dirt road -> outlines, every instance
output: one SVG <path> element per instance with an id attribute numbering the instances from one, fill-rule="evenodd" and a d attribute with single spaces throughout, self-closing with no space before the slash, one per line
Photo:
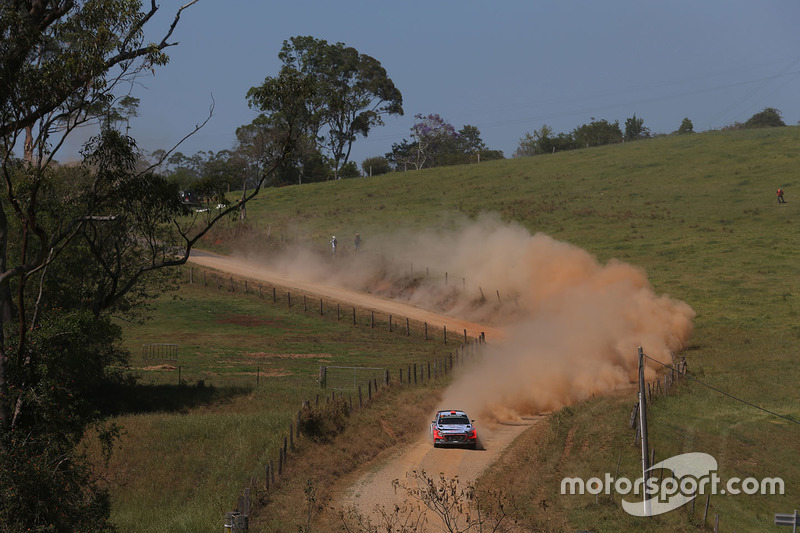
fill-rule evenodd
<path id="1" fill-rule="evenodd" d="M 421 322 L 427 322 L 430 327 L 440 329 L 447 326 L 448 334 L 459 335 L 466 329 L 469 336 L 476 337 L 483 331 L 489 341 L 502 338 L 502 332 L 498 329 L 464 320 L 439 314 L 415 307 L 409 304 L 341 287 L 306 280 L 294 279 L 274 271 L 256 262 L 233 256 L 225 256 L 203 251 L 193 251 L 189 260 L 193 263 L 232 274 L 273 284 L 340 301 L 353 306 L 375 310 L 398 317 L 404 317 Z"/>
<path id="2" fill-rule="evenodd" d="M 392 480 L 404 481 L 407 473 L 416 470 L 438 477 L 441 472 L 447 478 L 457 477 L 462 484 L 474 480 L 487 468 L 496 461 L 517 436 L 540 421 L 542 416 L 509 422 L 490 427 L 482 426 L 480 419 L 476 423 L 479 433 L 479 450 L 433 448 L 427 432 L 421 435 L 414 444 L 384 464 L 370 467 L 337 504 L 341 508 L 355 507 L 362 515 L 377 520 L 376 507 L 388 509 L 403 502 L 402 491 L 394 491 Z M 466 329 L 469 335 L 475 336 L 484 331 L 488 340 L 503 339 L 502 331 L 493 328 L 452 317 L 445 316 L 404 303 L 344 288 L 311 281 L 293 279 L 270 270 L 262 265 L 242 258 L 223 256 L 206 252 L 193 252 L 190 262 L 236 275 L 337 300 L 345 303 L 427 323 L 431 326 L 439 328 L 446 326 L 450 331 L 461 332 Z M 443 408 L 457 408 L 460 406 L 439 406 Z"/>
<path id="3" fill-rule="evenodd" d="M 462 486 L 478 478 L 480 474 L 494 463 L 514 440 L 525 431 L 545 418 L 541 416 L 501 424 L 491 428 L 476 426 L 479 430 L 480 449 L 475 450 L 448 448 L 433 448 L 429 435 L 425 433 L 411 446 L 377 468 L 363 474 L 359 481 L 350 488 L 339 503 L 345 509 L 353 507 L 363 516 L 369 517 L 373 524 L 381 522 L 381 514 L 378 509 L 390 510 L 396 506 L 401 506 L 407 499 L 407 493 L 403 489 L 394 490 L 393 479 L 407 486 L 416 486 L 416 481 L 407 475 L 414 471 L 424 471 L 428 476 L 438 479 L 441 473 L 447 479 L 458 478 Z"/>

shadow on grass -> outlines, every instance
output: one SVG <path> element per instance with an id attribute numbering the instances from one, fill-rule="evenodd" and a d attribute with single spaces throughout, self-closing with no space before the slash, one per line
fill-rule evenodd
<path id="1" fill-rule="evenodd" d="M 252 387 L 246 386 L 230 386 L 222 387 L 208 386 L 200 382 L 196 384 L 167 385 L 143 384 L 129 383 L 103 387 L 96 391 L 97 404 L 103 415 L 114 415 L 159 412 L 176 412 L 187 411 L 192 408 L 222 402 L 252 392 Z"/>

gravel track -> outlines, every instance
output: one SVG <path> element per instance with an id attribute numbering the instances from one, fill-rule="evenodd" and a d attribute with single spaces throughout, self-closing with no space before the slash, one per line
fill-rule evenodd
<path id="1" fill-rule="evenodd" d="M 505 449 L 522 433 L 542 420 L 541 416 L 498 424 L 492 427 L 483 426 L 480 421 L 476 421 L 479 437 L 479 449 L 433 448 L 427 430 L 411 445 L 381 465 L 362 465 L 359 480 L 343 492 L 340 501 L 333 502 L 334 507 L 345 508 L 355 507 L 363 516 L 370 516 L 374 521 L 378 519 L 377 508 L 392 509 L 403 502 L 402 490 L 394 491 L 393 480 L 405 481 L 406 473 L 423 470 L 436 478 L 441 472 L 447 478 L 458 477 L 461 483 L 473 481 L 500 457 Z M 270 270 L 264 266 L 244 258 L 194 251 L 189 259 L 192 263 L 236 275 L 342 302 L 354 306 L 378 311 L 426 323 L 433 328 L 447 327 L 449 331 L 462 333 L 464 329 L 472 337 L 484 332 L 489 340 L 503 339 L 502 330 L 421 309 L 405 303 L 323 283 L 294 279 Z M 458 406 L 443 406 L 443 408 L 458 408 Z"/>

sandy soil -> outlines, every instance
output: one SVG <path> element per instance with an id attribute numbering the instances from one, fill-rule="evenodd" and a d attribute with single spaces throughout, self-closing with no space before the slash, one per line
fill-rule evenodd
<path id="1" fill-rule="evenodd" d="M 394 504 L 402 504 L 402 491 L 395 492 L 392 483 L 395 479 L 403 482 L 407 473 L 413 470 L 423 470 L 436 477 L 442 472 L 448 479 L 457 476 L 462 484 L 474 480 L 487 468 L 496 461 L 517 436 L 540 421 L 542 417 L 503 423 L 494 427 L 483 427 L 480 421 L 475 421 L 479 434 L 480 449 L 476 450 L 445 448 L 434 448 L 426 431 L 410 447 L 382 465 L 366 465 L 357 482 L 346 491 L 340 502 L 334 502 L 335 507 L 344 508 L 355 507 L 362 515 L 377 519 L 376 507 L 393 508 Z M 405 303 L 351 290 L 310 281 L 292 279 L 269 270 L 263 266 L 241 258 L 219 255 L 206 252 L 193 252 L 190 261 L 196 264 L 233 274 L 340 301 L 347 304 L 391 314 L 398 317 L 407 317 L 439 328 L 446 326 L 449 331 L 462 333 L 465 328 L 470 336 L 475 336 L 484 331 L 488 341 L 502 339 L 502 331 L 486 326 L 420 309 Z M 459 406 L 445 406 L 455 408 Z"/>

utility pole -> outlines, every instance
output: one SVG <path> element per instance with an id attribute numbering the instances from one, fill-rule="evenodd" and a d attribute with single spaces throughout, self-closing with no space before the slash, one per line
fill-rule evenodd
<path id="1" fill-rule="evenodd" d="M 641 455 L 642 467 L 644 516 L 651 516 L 649 495 L 647 489 L 649 463 L 648 459 L 649 453 L 647 430 L 646 403 L 644 369 L 644 356 L 642 347 L 638 347 L 639 365 L 639 409 L 640 423 L 641 445 Z"/>

